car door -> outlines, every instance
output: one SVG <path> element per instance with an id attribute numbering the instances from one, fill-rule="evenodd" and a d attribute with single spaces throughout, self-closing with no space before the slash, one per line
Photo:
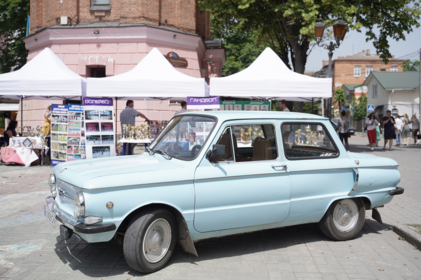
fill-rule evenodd
<path id="1" fill-rule="evenodd" d="M 287 164 L 291 182 L 291 197 L 290 214 L 287 221 L 294 221 L 298 223 L 318 222 L 323 216 L 327 208 L 334 198 L 340 195 L 347 195 L 351 190 L 356 179 L 356 174 L 358 165 L 352 160 L 349 157 L 332 126 L 329 126 L 328 121 L 300 121 L 284 121 L 281 125 L 283 139 L 284 153 L 282 156 Z"/>
<path id="2" fill-rule="evenodd" d="M 194 226 L 197 231 L 205 232 L 253 226 L 281 222 L 289 213 L 290 184 L 289 176 L 285 169 L 283 160 L 278 159 L 280 154 L 278 142 L 280 130 L 277 121 L 250 121 L 243 121 L 229 122 L 222 125 L 212 144 L 225 145 L 225 154 L 211 156 L 212 163 L 205 157 L 196 169 L 195 178 L 195 213 Z"/>

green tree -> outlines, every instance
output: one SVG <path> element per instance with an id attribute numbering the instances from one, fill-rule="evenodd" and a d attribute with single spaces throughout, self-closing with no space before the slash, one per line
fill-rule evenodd
<path id="1" fill-rule="evenodd" d="M 22 39 L 26 34 L 27 15 L 29 15 L 29 0 L 0 0 L 0 39 L 0 47 L 1 51 L 0 60 L 0 74 L 21 68 L 26 62 L 28 52 Z"/>
<path id="2" fill-rule="evenodd" d="M 343 107 L 346 103 L 346 96 L 343 90 L 341 89 L 336 89 L 334 92 L 334 102 L 338 103 L 339 107 L 339 111 L 341 111 L 342 105 Z"/>
<path id="3" fill-rule="evenodd" d="M 402 64 L 403 70 L 404 71 L 411 71 L 411 70 L 414 66 L 418 66 L 420 65 L 420 61 L 418 60 L 404 60 Z"/>
<path id="4" fill-rule="evenodd" d="M 364 120 L 367 116 L 367 111 L 366 113 L 367 107 L 367 96 L 363 95 L 361 95 L 357 102 L 356 98 L 355 100 L 354 98 L 352 102 L 353 112 L 353 117 L 355 121 Z"/>
<path id="5" fill-rule="evenodd" d="M 372 41 L 375 48 L 386 63 L 391 56 L 389 49 L 389 37 L 398 40 L 404 40 L 406 33 L 412 32 L 414 26 L 419 27 L 420 12 L 420 0 L 386 0 L 380 1 L 362 0 L 358 1 L 336 0 L 307 0 L 303 1 L 293 0 L 215 0 L 211 1 L 205 0 L 198 0 L 202 10 L 210 10 L 214 17 L 224 21 L 228 21 L 238 26 L 238 30 L 245 32 L 256 30 L 273 43 L 277 47 L 275 51 L 288 66 L 290 56 L 294 72 L 304 73 L 307 57 L 312 47 L 311 43 L 314 39 L 314 25 L 319 15 L 323 18 L 326 26 L 332 26 L 340 14 L 352 29 L 361 32 L 362 27 L 366 27 L 366 41 Z M 375 34 L 373 30 L 375 26 L 379 28 L 379 35 Z"/>
<path id="6" fill-rule="evenodd" d="M 223 38 L 223 45 L 225 49 L 226 57 L 226 61 L 224 65 L 224 69 L 222 71 L 222 76 L 226 76 L 230 74 L 234 74 L 241 71 L 249 66 L 260 54 L 267 46 L 267 44 L 260 42 L 258 44 L 258 34 L 256 30 L 248 30 L 244 32 L 240 30 L 236 22 L 230 19 L 220 18 L 211 15 L 211 38 Z"/>

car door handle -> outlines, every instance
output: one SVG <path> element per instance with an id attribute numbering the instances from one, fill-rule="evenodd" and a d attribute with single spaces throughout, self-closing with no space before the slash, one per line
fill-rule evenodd
<path id="1" fill-rule="evenodd" d="M 287 165 L 272 165 L 271 167 L 275 170 L 279 171 L 282 170 L 287 170 Z"/>

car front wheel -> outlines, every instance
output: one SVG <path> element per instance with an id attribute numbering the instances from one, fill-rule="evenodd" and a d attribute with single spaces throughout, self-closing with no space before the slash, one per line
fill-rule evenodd
<path id="1" fill-rule="evenodd" d="M 173 252 L 177 238 L 176 224 L 173 215 L 167 209 L 157 209 L 140 213 L 134 217 L 125 234 L 123 246 L 124 255 L 127 263 L 132 269 L 144 273 L 151 273 L 159 270 L 164 267 L 169 260 Z"/>
<path id="2" fill-rule="evenodd" d="M 358 235 L 362 228 L 365 220 L 365 207 L 363 202 L 359 197 L 354 199 L 344 199 L 336 201 L 332 204 L 322 219 L 319 223 L 319 226 L 324 235 L 334 240 L 340 241 L 353 239 L 354 237 Z"/>

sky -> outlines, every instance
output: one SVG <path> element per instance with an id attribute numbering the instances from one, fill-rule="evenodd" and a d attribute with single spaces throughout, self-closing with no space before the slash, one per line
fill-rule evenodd
<path id="1" fill-rule="evenodd" d="M 417 28 L 413 28 L 413 33 L 405 34 L 406 40 L 397 41 L 393 39 L 389 38 L 390 52 L 395 58 L 410 59 L 415 59 L 419 60 L 420 58 L 419 52 L 421 48 L 421 27 Z M 335 59 L 339 56 L 345 56 L 354 54 L 370 48 L 371 54 L 377 53 L 372 42 L 366 42 L 365 29 L 361 29 L 361 34 L 354 30 L 348 32 L 348 33 L 338 49 L 334 51 L 333 59 Z M 328 51 L 321 47 L 316 46 L 312 51 L 308 57 L 305 72 L 312 72 L 320 70 L 322 67 L 322 60 L 328 60 Z M 407 56 L 412 53 L 414 54 Z"/>

